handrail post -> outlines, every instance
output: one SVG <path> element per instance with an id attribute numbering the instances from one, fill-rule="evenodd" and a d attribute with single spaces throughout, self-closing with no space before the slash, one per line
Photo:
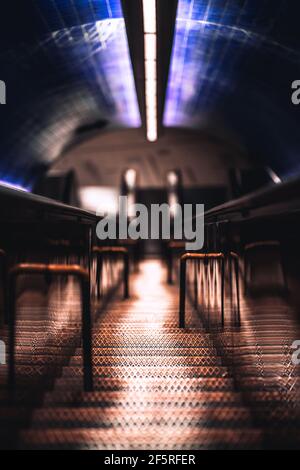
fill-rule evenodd
<path id="1" fill-rule="evenodd" d="M 241 325 L 240 305 L 240 290 L 239 283 L 240 275 L 239 262 L 239 258 L 237 254 L 235 252 L 231 252 L 230 255 L 230 264 L 231 262 L 232 258 L 234 263 L 234 267 L 236 286 L 236 293 L 237 311 L 237 315 L 236 326 L 240 327 Z"/>
<path id="2" fill-rule="evenodd" d="M 185 328 L 185 315 L 186 293 L 186 269 L 187 257 L 183 256 L 180 261 L 180 299 L 179 320 L 179 328 Z"/>
<path id="3" fill-rule="evenodd" d="M 101 297 L 101 281 L 103 266 L 103 262 L 102 255 L 98 254 L 100 255 L 97 257 L 96 276 L 96 290 L 97 300 L 99 301 Z"/>
<path id="4" fill-rule="evenodd" d="M 16 282 L 19 275 L 26 274 L 30 274 L 35 275 L 40 274 L 71 275 L 77 277 L 80 281 L 81 285 L 82 303 L 82 343 L 83 365 L 83 374 L 84 390 L 88 392 L 93 390 L 92 350 L 92 343 L 90 297 L 90 289 L 89 272 L 78 265 L 59 265 L 29 264 L 25 263 L 16 265 L 10 270 L 9 277 L 9 349 L 8 382 L 8 389 L 12 394 L 15 389 L 15 335 L 16 303 L 15 299 L 16 289 Z"/>
<path id="5" fill-rule="evenodd" d="M 221 262 L 221 323 L 223 329 L 225 325 L 225 259 L 226 258 L 222 257 Z"/>
<path id="6" fill-rule="evenodd" d="M 99 263 L 101 263 L 101 271 L 103 262 L 102 258 L 105 253 L 110 254 L 120 254 L 123 258 L 123 296 L 126 301 L 130 296 L 129 279 L 130 271 L 129 252 L 127 248 L 123 247 L 93 247 L 93 253 L 95 253 L 97 257 L 97 270 L 98 276 L 97 281 L 98 287 L 97 292 L 98 290 L 98 300 L 100 297 L 99 293 L 100 291 L 100 285 L 99 287 L 101 273 L 99 267 Z"/>
<path id="7" fill-rule="evenodd" d="M 240 306 L 240 302 L 239 281 L 239 261 L 237 257 L 235 260 L 236 284 L 236 288 L 237 300 L 237 326 L 241 326 Z"/>
<path id="8" fill-rule="evenodd" d="M 167 281 L 169 285 L 172 285 L 173 283 L 173 254 L 172 249 L 173 248 L 169 247 L 167 249 L 167 267 L 168 277 Z"/>
<path id="9" fill-rule="evenodd" d="M 83 278 L 81 286 L 82 286 L 82 334 L 83 360 L 84 382 L 84 390 L 88 392 L 89 391 L 93 391 L 93 378 L 92 361 L 93 363 L 92 354 L 92 331 L 91 316 L 90 293 L 90 285 L 89 280 Z"/>
<path id="10" fill-rule="evenodd" d="M 2 287 L 3 301 L 4 322 L 4 324 L 8 325 L 8 315 L 9 317 L 8 310 L 8 296 L 7 292 L 8 288 L 7 281 L 7 257 L 6 252 L 2 249 L 0 249 L 0 255 L 2 267 L 1 271 L 2 277 L 2 283 L 3 289 Z"/>
<path id="11" fill-rule="evenodd" d="M 172 240 L 174 241 L 170 241 L 166 249 L 167 274 L 167 282 L 169 285 L 173 285 L 174 281 L 174 255 L 173 257 L 174 250 L 179 250 L 184 252 L 185 250 L 185 242 L 180 241 L 176 241 Z"/>
<path id="12" fill-rule="evenodd" d="M 128 299 L 130 297 L 129 290 L 129 268 L 130 270 L 129 261 L 129 253 L 127 249 L 124 253 L 124 274 L 123 272 L 124 278 L 123 280 L 124 284 L 124 299 Z"/>
<path id="13" fill-rule="evenodd" d="M 194 264 L 194 306 L 196 310 L 198 307 L 198 271 L 198 260 L 196 260 Z"/>
<path id="14" fill-rule="evenodd" d="M 8 374 L 7 378 L 8 390 L 11 395 L 14 393 L 15 385 L 15 321 L 16 299 L 15 300 L 16 293 L 15 284 L 17 275 L 13 272 L 9 277 L 8 287 L 7 314 L 7 320 L 9 329 L 8 362 Z"/>
<path id="15" fill-rule="evenodd" d="M 221 278 L 222 276 L 221 285 L 221 319 L 222 327 L 224 327 L 225 319 L 225 257 L 223 253 L 186 253 L 181 256 L 180 263 L 180 290 L 179 313 L 179 327 L 184 329 L 185 325 L 185 314 L 186 292 L 186 265 L 188 260 L 192 260 L 196 262 L 199 260 L 206 262 L 210 259 L 221 260 Z M 195 285 L 194 283 L 194 292 L 196 292 Z M 195 275 L 197 272 L 195 270 Z"/>

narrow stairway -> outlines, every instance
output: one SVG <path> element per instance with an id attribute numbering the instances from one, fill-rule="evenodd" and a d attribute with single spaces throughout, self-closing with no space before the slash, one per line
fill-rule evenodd
<path id="1" fill-rule="evenodd" d="M 212 337 L 204 330 L 191 309 L 187 311 L 190 328 L 183 331 L 177 327 L 178 299 L 178 287 L 165 284 L 165 268 L 160 260 L 148 260 L 141 263 L 140 272 L 132 277 L 132 295 L 130 300 L 124 302 L 119 294 L 110 304 L 95 326 L 93 335 L 95 391 L 91 393 L 82 393 L 82 374 L 81 349 L 77 349 L 69 364 L 63 368 L 62 376 L 55 381 L 53 390 L 47 393 L 39 407 L 34 410 L 30 425 L 20 433 L 20 447 L 44 449 L 150 449 L 175 449 L 256 448 L 262 446 L 262 432 L 254 427 L 249 409 L 243 404 L 242 395 L 235 390 L 233 379 L 213 345 Z"/>

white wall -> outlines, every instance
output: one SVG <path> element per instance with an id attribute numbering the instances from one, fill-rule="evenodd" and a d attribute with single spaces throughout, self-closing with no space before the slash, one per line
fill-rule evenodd
<path id="1" fill-rule="evenodd" d="M 104 132 L 86 141 L 71 149 L 52 167 L 51 171 L 65 171 L 71 169 L 75 169 L 81 186 L 101 186 L 118 187 L 120 182 L 121 174 L 124 169 L 130 167 L 137 169 L 140 175 L 140 187 L 160 187 L 165 185 L 165 175 L 168 170 L 181 167 L 183 174 L 183 181 L 186 186 L 214 186 L 227 184 L 228 178 L 228 170 L 232 167 L 247 167 L 246 157 L 241 148 L 232 146 L 212 137 L 194 132 L 174 129 L 169 129 L 157 143 L 153 144 L 147 143 L 141 130 L 127 130 Z"/>

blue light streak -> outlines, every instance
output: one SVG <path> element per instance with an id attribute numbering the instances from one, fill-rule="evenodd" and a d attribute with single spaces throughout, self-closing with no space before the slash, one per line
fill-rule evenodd
<path id="1" fill-rule="evenodd" d="M 45 2 L 38 5 L 43 15 L 46 19 L 52 32 L 40 43 L 40 47 L 46 47 L 51 55 L 55 55 L 60 63 L 62 59 L 69 68 L 69 73 L 87 89 L 91 92 L 99 109 L 100 117 L 115 126 L 128 127 L 139 127 L 141 122 L 127 38 L 125 22 L 122 11 L 120 0 L 93 0 L 76 2 Z"/>
<path id="2" fill-rule="evenodd" d="M 7 188 L 21 191 L 26 192 L 30 192 L 30 190 L 21 185 L 15 183 L 11 183 L 6 181 L 0 180 L 0 188 L 3 187 Z"/>
<path id="3" fill-rule="evenodd" d="M 276 30 L 281 11 L 279 2 L 275 7 L 273 2 L 269 1 L 245 0 L 241 1 L 233 0 L 222 1 L 218 0 L 179 0 L 174 41 L 164 117 L 164 126 L 192 127 L 197 128 L 204 126 L 208 116 L 222 112 L 222 101 L 244 85 L 241 79 L 241 73 L 252 79 L 255 84 L 263 79 L 259 76 L 262 70 L 253 68 L 253 54 L 259 53 L 266 56 L 267 63 L 272 71 L 271 62 L 289 59 L 295 63 L 299 63 L 299 50 L 287 42 L 282 41 Z M 250 66 L 247 62 L 248 56 L 252 61 Z"/>

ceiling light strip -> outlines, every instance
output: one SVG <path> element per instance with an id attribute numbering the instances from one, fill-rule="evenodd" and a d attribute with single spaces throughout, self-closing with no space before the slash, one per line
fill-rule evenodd
<path id="1" fill-rule="evenodd" d="M 156 0 L 143 0 L 144 35 L 145 57 L 145 83 L 146 105 L 146 116 L 147 138 L 149 141 L 153 142 L 157 140 L 158 129 L 157 122 L 157 41 L 156 18 Z"/>

